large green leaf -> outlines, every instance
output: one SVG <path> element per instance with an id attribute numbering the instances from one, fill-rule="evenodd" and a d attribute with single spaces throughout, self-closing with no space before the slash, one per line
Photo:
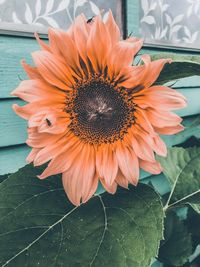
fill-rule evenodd
<path id="1" fill-rule="evenodd" d="M 172 190 L 166 205 L 166 207 L 182 204 L 188 204 L 192 206 L 197 211 L 200 204 L 200 148 L 192 147 L 194 148 L 185 148 L 187 149 L 181 148 L 176 147 L 168 149 L 168 154 L 166 158 L 158 157 L 158 161 L 159 160 L 164 170 L 163 171 L 165 175 L 169 180 L 172 186 Z"/>
<path id="2" fill-rule="evenodd" d="M 187 222 L 186 220 L 189 231 L 192 233 L 193 245 L 195 249 L 197 245 L 200 245 L 200 217 L 198 213 L 194 212 L 194 210 L 193 209 L 189 209 L 188 211 Z"/>
<path id="3" fill-rule="evenodd" d="M 165 231 L 164 235 L 165 239 L 161 246 L 159 251 L 159 255 L 158 259 L 162 262 L 173 266 L 181 266 L 188 261 L 189 256 L 191 255 L 193 250 L 192 239 L 191 235 L 183 221 L 179 219 L 179 217 L 173 212 L 168 212 L 165 221 Z"/>
<path id="4" fill-rule="evenodd" d="M 7 179 L 9 175 L 10 174 L 6 174 L 4 175 L 0 175 L 0 183 Z"/>
<path id="5" fill-rule="evenodd" d="M 170 58 L 173 60 L 171 64 L 166 64 L 160 74 L 160 75 L 155 84 L 163 84 L 173 80 L 177 80 L 178 79 L 196 75 L 200 75 L 200 56 L 194 56 L 180 55 L 169 53 L 161 53 L 159 54 L 152 54 L 151 56 L 152 60 L 154 60 L 162 58 Z"/>
<path id="6" fill-rule="evenodd" d="M 200 214 L 200 204 L 190 203 L 190 205 L 193 209 L 195 211 Z M 198 202 L 199 202 L 199 201 L 198 200 Z"/>
<path id="7" fill-rule="evenodd" d="M 0 184 L 0 201 L 1 205 L 0 214 L 0 266 L 19 267 L 25 266 L 32 267 L 40 266 L 43 267 L 59 267 L 63 266 L 68 267 L 108 266 L 119 267 L 125 266 L 136 267 L 149 267 L 151 258 L 156 256 L 163 231 L 163 209 L 160 198 L 154 190 L 147 185 L 141 184 L 134 188 L 119 190 L 114 196 L 107 193 L 94 197 L 86 204 L 84 204 L 79 207 L 75 207 L 68 201 L 62 188 L 60 176 L 51 177 L 43 181 L 35 178 L 42 170 L 28 165 L 20 170 L 16 173 L 9 176 L 4 182 Z"/>

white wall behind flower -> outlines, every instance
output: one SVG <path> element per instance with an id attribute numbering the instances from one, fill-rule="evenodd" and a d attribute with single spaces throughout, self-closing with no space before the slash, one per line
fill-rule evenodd
<path id="1" fill-rule="evenodd" d="M 113 9 L 114 14 L 116 9 L 111 8 L 116 6 L 116 0 L 103 1 L 101 0 L 96 1 L 84 0 L 34 0 L 36 1 L 28 0 L 22 0 L 18 1 L 12 0 L 0 0 L 0 22 L 11 22 L 23 24 L 28 24 L 44 26 L 51 26 L 57 28 L 67 28 L 79 13 L 84 12 L 88 18 L 89 17 L 99 14 L 101 9 L 104 9 L 104 17 L 106 17 L 108 13 L 109 8 Z"/>
<path id="2" fill-rule="evenodd" d="M 140 11 L 140 26 L 141 34 L 147 38 L 157 40 L 165 40 L 174 42 L 179 43 L 196 44 L 197 48 L 200 47 L 200 34 L 199 30 L 200 26 L 200 0 L 141 0 Z"/>

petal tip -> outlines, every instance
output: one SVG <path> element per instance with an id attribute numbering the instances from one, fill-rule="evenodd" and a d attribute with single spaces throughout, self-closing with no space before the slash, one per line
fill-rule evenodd
<path id="1" fill-rule="evenodd" d="M 41 180 L 45 179 L 46 177 L 41 174 L 42 175 L 37 175 L 37 179 L 38 178 Z"/>

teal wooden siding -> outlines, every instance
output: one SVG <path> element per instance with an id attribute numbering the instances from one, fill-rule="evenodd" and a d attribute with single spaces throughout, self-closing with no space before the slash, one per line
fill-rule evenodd
<path id="1" fill-rule="evenodd" d="M 23 101 L 13 97 L 9 93 L 19 85 L 21 79 L 26 79 L 26 76 L 20 64 L 21 59 L 25 59 L 29 62 L 31 62 L 31 52 L 36 50 L 39 48 L 35 39 L 18 37 L 4 36 L 0 36 L 0 174 L 10 173 L 15 171 L 26 164 L 25 160 L 30 150 L 30 148 L 25 145 L 26 137 L 27 139 L 26 129 L 27 125 L 25 121 L 17 116 L 12 110 L 12 106 L 15 102 L 23 106 Z M 186 140 L 192 136 L 200 137 L 200 126 L 196 126 L 195 122 L 200 113 L 200 106 L 199 102 L 200 96 L 200 77 L 190 77 L 192 78 L 183 79 L 177 82 L 175 88 L 184 94 L 188 100 L 188 106 L 186 109 L 176 112 L 184 118 L 183 124 L 187 127 L 184 132 L 173 136 L 165 136 L 163 137 L 168 146 L 176 145 Z M 133 32 L 135 36 L 139 36 L 139 29 L 138 25 L 139 17 L 138 6 L 139 0 L 129 0 L 127 5 L 128 17 L 127 19 L 128 33 Z M 167 181 L 164 179 L 162 174 L 157 176 L 151 176 L 147 173 L 141 171 L 141 178 L 143 178 L 145 182 L 151 181 L 157 188 L 161 194 L 166 193 L 169 189 Z M 168 52 L 161 49 L 151 49 L 145 48 L 140 53 L 153 53 Z M 189 53 L 178 51 L 172 51 L 170 52 L 182 54 L 189 54 Z"/>
<path id="2" fill-rule="evenodd" d="M 170 146 L 181 143 L 188 139 L 189 137 L 193 136 L 200 137 L 200 126 L 195 125 L 195 122 L 200 115 L 200 101 L 199 103 L 200 95 L 200 76 L 196 76 L 192 77 L 179 80 L 174 87 L 175 88 L 185 95 L 188 101 L 188 107 L 184 109 L 176 112 L 183 117 L 183 123 L 186 127 L 184 131 L 176 135 L 172 136 L 164 136 L 164 139 L 168 146 Z M 139 0 L 128 0 L 127 4 L 128 22 L 127 20 L 128 33 L 133 32 L 137 36 L 139 36 L 139 24 L 138 26 L 139 18 Z M 149 181 L 156 187 L 160 194 L 164 194 L 170 190 L 169 185 L 161 173 L 161 175 L 151 176 L 145 179 L 146 182 Z M 146 53 L 152 54 L 155 53 L 170 52 L 178 54 L 198 54 L 196 53 L 181 51 L 177 51 L 173 50 L 167 51 L 163 49 L 151 49 L 146 47 L 142 49 L 141 54 Z M 160 262 L 156 261 L 150 267 L 161 267 L 163 266 Z"/>
<path id="3" fill-rule="evenodd" d="M 39 49 L 37 42 L 31 38 L 27 38 L 7 36 L 2 35 L 0 38 L 0 174 L 3 174 L 15 171 L 26 164 L 26 158 L 30 150 L 25 144 L 25 141 L 27 137 L 26 130 L 27 125 L 25 121 L 19 117 L 13 112 L 12 107 L 13 103 L 18 103 L 19 105 L 23 105 L 23 101 L 11 96 L 10 92 L 19 85 L 21 79 L 25 79 L 27 78 L 21 66 L 20 61 L 25 58 L 27 62 L 31 62 L 31 52 Z"/>
<path id="4" fill-rule="evenodd" d="M 14 171 L 25 164 L 25 159 L 30 149 L 25 145 L 26 137 L 27 139 L 26 129 L 27 125 L 25 121 L 17 116 L 12 110 L 12 106 L 15 102 L 23 106 L 23 101 L 20 100 L 11 96 L 10 93 L 20 83 L 20 79 L 26 79 L 26 76 L 20 64 L 21 59 L 25 59 L 29 62 L 31 62 L 31 52 L 36 50 L 39 48 L 35 39 L 9 36 L 0 36 L 0 174 L 2 174 Z M 191 126 L 200 112 L 199 98 L 200 96 L 200 77 L 193 77 L 191 78 L 183 79 L 176 83 L 176 88 L 186 96 L 188 100 L 188 107 L 185 109 L 176 113 L 184 117 L 184 123 L 187 127 L 185 131 L 177 135 L 164 138 L 168 145 L 172 145 L 177 144 L 185 140 L 192 135 L 199 136 L 200 130 L 199 126 L 197 127 Z M 133 31 L 135 35 L 139 35 L 138 26 L 138 0 L 128 1 L 128 19 L 127 23 L 129 32 Z M 153 53 L 164 52 L 160 49 L 149 49 L 145 48 L 139 53 Z M 182 53 L 176 51 L 173 52 L 178 53 Z"/>

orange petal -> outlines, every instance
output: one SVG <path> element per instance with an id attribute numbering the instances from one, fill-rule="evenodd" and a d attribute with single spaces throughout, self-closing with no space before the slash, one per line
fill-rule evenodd
<path id="1" fill-rule="evenodd" d="M 62 101 L 65 102 L 66 97 L 66 93 L 60 90 L 57 90 L 57 88 L 52 86 L 46 82 L 42 80 L 34 79 L 36 80 L 25 80 L 20 83 L 20 85 L 10 94 L 16 96 L 24 100 L 24 101 L 31 102 L 38 100 L 45 99 L 55 100 L 56 98 L 58 101 Z"/>
<path id="2" fill-rule="evenodd" d="M 115 21 L 113 17 L 112 12 L 110 9 L 109 12 L 108 17 L 105 23 L 107 29 L 110 35 L 110 38 L 112 46 L 117 42 L 120 40 L 120 31 L 118 26 Z"/>
<path id="3" fill-rule="evenodd" d="M 144 111 L 146 114 L 150 122 L 153 126 L 163 128 L 161 127 L 174 126 L 179 125 L 182 120 L 182 118 L 175 114 L 171 112 L 161 110 L 157 109 L 149 108 Z"/>
<path id="4" fill-rule="evenodd" d="M 70 89 L 68 88 L 73 86 L 74 81 L 71 75 L 69 68 L 67 68 L 66 64 L 64 64 L 60 61 L 54 56 L 50 53 L 45 51 L 36 51 L 38 52 L 33 52 L 32 55 L 34 61 L 38 69 L 38 70 L 44 79 L 51 84 L 55 86 L 64 90 L 68 90 Z"/>
<path id="5" fill-rule="evenodd" d="M 76 76 L 77 79 L 78 77 L 78 73 L 81 77 L 83 73 L 80 64 L 78 51 L 74 41 L 73 40 L 68 33 L 62 30 L 61 30 L 50 28 L 49 31 L 48 36 L 49 34 L 49 40 L 52 51 L 56 56 L 59 56 L 60 60 L 64 61 L 62 62 L 68 65 L 74 70 L 72 74 Z"/>
<path id="6" fill-rule="evenodd" d="M 120 170 L 119 171 L 116 178 L 116 183 L 120 185 L 120 186 L 128 189 L 128 181 L 125 176 L 124 176 Z"/>
<path id="7" fill-rule="evenodd" d="M 147 65 L 147 73 L 145 73 L 145 76 L 143 81 L 142 84 L 145 87 L 149 87 L 156 81 L 160 74 L 163 68 L 166 63 L 170 63 L 173 61 L 170 59 L 162 59 L 156 60 L 152 62 L 151 63 L 150 57 L 146 57 L 145 60 L 143 56 L 143 58 L 144 60 Z"/>
<path id="8" fill-rule="evenodd" d="M 129 76 L 126 80 L 119 84 L 127 88 L 133 88 L 138 86 L 149 87 L 157 80 L 162 69 L 166 63 L 171 63 L 171 59 L 162 59 L 151 62 L 151 59 L 149 55 L 143 55 L 142 54 L 141 59 L 144 63 L 144 65 L 134 66 L 131 67 L 129 72 Z"/>
<path id="9" fill-rule="evenodd" d="M 88 38 L 89 38 L 89 32 L 87 23 L 84 15 L 82 14 L 77 17 L 73 26 L 73 28 L 74 40 L 78 51 L 81 58 L 85 64 L 87 68 L 87 70 L 89 70 L 87 54 L 86 46 Z"/>
<path id="10" fill-rule="evenodd" d="M 12 107 L 16 114 L 24 119 L 26 119 L 26 120 L 30 118 L 34 113 L 34 111 L 29 109 L 28 107 L 27 109 L 27 105 L 23 106 L 22 107 L 16 104 L 12 104 L 14 105 Z"/>
<path id="11" fill-rule="evenodd" d="M 29 120 L 29 127 L 38 127 L 38 132 L 41 133 L 43 132 L 55 134 L 59 134 L 64 132 L 68 129 L 67 128 L 71 121 L 68 114 L 65 112 L 58 111 L 50 108 L 47 108 L 47 109 L 37 113 L 32 116 Z"/>
<path id="12" fill-rule="evenodd" d="M 145 170 L 145 171 L 150 173 L 153 174 L 160 174 L 162 172 L 162 168 L 159 162 L 155 161 L 156 162 L 151 162 L 140 160 L 139 163 L 140 167 Z"/>
<path id="13" fill-rule="evenodd" d="M 136 185 L 138 181 L 139 175 L 139 166 L 138 159 L 135 154 L 133 150 L 129 149 L 125 146 L 118 142 L 117 146 L 116 147 L 116 154 L 118 161 L 119 166 L 122 173 L 130 183 Z"/>
<path id="14" fill-rule="evenodd" d="M 178 133 L 184 130 L 184 126 L 182 125 L 175 125 L 177 126 L 165 127 L 162 128 L 154 127 L 156 132 L 160 133 L 158 134 L 169 135 L 173 135 Z"/>
<path id="15" fill-rule="evenodd" d="M 46 111 L 43 111 L 39 112 L 35 114 L 34 114 L 29 118 L 28 125 L 30 127 L 38 127 L 41 123 L 42 120 L 43 122 L 46 113 L 48 112 Z"/>
<path id="16" fill-rule="evenodd" d="M 69 118 L 65 117 L 66 118 L 56 117 L 52 114 L 47 115 L 49 116 L 45 116 L 42 122 L 38 127 L 38 132 L 41 133 L 45 133 L 60 134 L 66 131 L 67 130 L 70 123 L 71 122 Z"/>
<path id="17" fill-rule="evenodd" d="M 157 135 L 154 137 L 153 138 L 153 150 L 159 155 L 165 157 L 167 156 L 167 148 L 163 140 Z"/>
<path id="18" fill-rule="evenodd" d="M 54 155 L 56 156 L 49 162 L 48 167 L 44 170 L 42 174 L 38 176 L 41 179 L 43 179 L 51 175 L 53 175 L 65 172 L 69 170 L 73 163 L 77 158 L 80 154 L 83 148 L 84 144 L 79 142 L 74 142 L 74 144 L 70 144 L 70 146 L 65 146 L 64 151 L 58 155 Z"/>
<path id="19" fill-rule="evenodd" d="M 140 48 L 141 48 L 142 44 L 143 41 L 141 39 L 133 38 L 128 38 L 127 40 L 118 42 L 115 45 L 110 52 L 110 54 L 108 60 L 108 72 L 111 79 L 113 78 L 113 72 L 115 77 L 116 76 L 120 73 L 120 72 L 123 66 L 131 65 L 133 61 L 133 58 Z"/>
<path id="20" fill-rule="evenodd" d="M 76 143 L 78 146 L 78 142 L 80 143 L 80 141 L 81 140 L 77 141 L 77 139 L 73 134 L 67 133 L 63 133 L 58 135 L 57 134 L 58 138 L 53 142 L 48 144 L 46 147 L 42 148 L 35 158 L 34 163 L 35 166 L 38 166 L 43 164 L 56 157 L 62 153 L 66 151 Z"/>
<path id="21" fill-rule="evenodd" d="M 49 46 L 44 42 L 40 39 L 38 33 L 35 33 L 34 35 L 38 43 L 42 49 L 47 51 L 50 52 L 51 52 L 51 50 Z"/>
<path id="22" fill-rule="evenodd" d="M 143 80 L 144 74 L 145 76 L 146 66 L 144 65 L 140 65 L 142 66 L 126 66 L 122 67 L 119 73 L 119 74 L 115 80 L 117 80 L 118 85 L 126 88 L 129 89 L 134 92 L 134 88 L 139 86 L 142 88 L 144 87 L 142 86 L 141 85 Z M 121 78 L 125 77 L 124 78 L 124 79 Z"/>
<path id="23" fill-rule="evenodd" d="M 38 127 L 34 127 L 32 128 L 28 128 L 28 138 L 26 142 L 29 146 L 40 149 L 48 145 L 49 144 L 56 142 L 60 137 L 60 135 L 54 135 L 46 133 L 38 133 L 37 128 Z"/>
<path id="24" fill-rule="evenodd" d="M 159 85 L 157 86 L 152 86 L 148 88 L 144 88 L 142 91 L 134 93 L 134 97 L 142 95 L 149 96 L 147 95 L 162 96 L 172 96 L 178 99 L 182 99 L 186 101 L 186 98 L 180 93 L 174 89 L 168 88 L 170 87 L 164 86 Z"/>
<path id="25" fill-rule="evenodd" d="M 144 89 L 134 93 L 134 102 L 143 108 L 152 107 L 157 107 L 162 110 L 169 110 L 182 108 L 186 106 L 186 100 L 184 96 L 175 90 L 167 87 L 165 86 L 152 86 L 152 87 Z"/>
<path id="26" fill-rule="evenodd" d="M 20 106 L 16 104 L 13 105 L 13 110 L 21 117 L 28 120 L 28 119 L 36 113 L 36 111 L 39 112 L 43 111 L 41 110 L 46 110 L 46 109 L 50 104 L 51 106 L 51 107 L 56 109 L 61 110 L 65 108 L 65 103 L 63 103 L 59 101 L 56 100 L 58 99 L 54 99 L 55 101 L 54 103 L 53 100 L 50 101 L 47 99 L 43 100 L 41 100 L 32 102 L 27 104 L 28 105 Z"/>
<path id="27" fill-rule="evenodd" d="M 134 99 L 134 103 L 136 104 L 143 109 L 150 107 L 155 108 L 153 107 L 157 107 L 160 110 L 174 110 L 186 107 L 186 103 L 185 100 L 178 98 L 173 97 L 175 96 L 164 96 L 166 95 L 155 96 L 152 94 L 153 95 L 138 97 Z"/>
<path id="28" fill-rule="evenodd" d="M 21 63 L 22 66 L 28 75 L 29 78 L 32 79 L 41 79 L 42 77 L 39 72 L 37 68 L 35 67 L 33 67 L 29 65 L 24 61 L 26 60 L 22 60 Z"/>
<path id="29" fill-rule="evenodd" d="M 116 156 L 113 150 L 111 145 L 108 144 L 108 145 L 103 146 L 103 148 L 99 148 L 97 151 L 96 156 L 96 164 L 97 170 L 100 176 L 101 177 L 105 180 L 107 184 L 112 185 L 116 177 L 118 170 L 118 164 Z"/>
<path id="30" fill-rule="evenodd" d="M 119 85 L 125 87 L 125 88 L 133 90 L 134 93 L 134 88 L 139 86 L 140 87 L 144 88 L 145 86 L 143 85 L 146 78 L 147 73 L 149 68 L 150 56 L 148 55 L 142 55 L 141 58 L 141 62 L 142 60 L 144 64 L 143 65 L 135 66 L 124 66 L 124 69 L 121 69 L 120 74 L 126 73 L 126 79 L 119 81 Z"/>
<path id="31" fill-rule="evenodd" d="M 29 154 L 26 159 L 27 162 L 29 163 L 33 162 L 36 156 L 40 150 L 39 148 L 33 148 Z"/>
<path id="32" fill-rule="evenodd" d="M 130 138 L 130 140 L 132 147 L 132 148 L 138 157 L 144 160 L 150 161 L 154 161 L 155 159 L 153 151 L 153 149 L 148 142 L 147 142 L 139 135 L 135 133 L 134 132 Z"/>
<path id="33" fill-rule="evenodd" d="M 110 184 L 106 183 L 106 181 L 102 178 L 100 176 L 100 180 L 102 184 L 106 191 L 110 193 L 111 194 L 115 194 L 115 193 L 117 189 L 117 183 L 115 182 L 112 183 L 114 184 Z"/>
<path id="34" fill-rule="evenodd" d="M 137 126 L 139 127 L 134 127 L 135 133 L 135 137 L 136 135 L 137 139 L 143 140 L 144 144 L 149 147 L 149 149 L 153 150 L 154 151 L 159 155 L 164 156 L 166 156 L 167 152 L 167 149 L 165 144 L 163 141 L 157 134 L 153 136 L 151 136 L 147 133 L 142 130 L 141 127 Z M 151 161 L 149 162 L 155 161 L 154 155 L 150 154 L 149 160 L 147 157 L 145 160 L 144 156 L 139 158 L 144 160 Z M 143 153 L 143 155 L 146 155 L 146 153 Z M 143 147 L 142 144 L 141 147 Z"/>
<path id="35" fill-rule="evenodd" d="M 82 198 L 82 203 L 86 203 L 95 193 L 97 191 L 99 179 L 98 180 L 98 176 L 99 175 L 95 174 L 92 180 L 91 184 L 88 188 L 87 193 L 83 192 L 82 195 L 83 195 Z"/>
<path id="36" fill-rule="evenodd" d="M 106 63 L 105 61 L 108 53 L 109 53 L 111 46 L 110 40 L 110 36 L 106 27 L 104 23 L 101 21 L 100 16 L 96 16 L 94 20 L 87 42 L 87 52 L 88 58 L 89 58 L 96 73 L 103 72 Z"/>
<path id="37" fill-rule="evenodd" d="M 79 158 L 73 165 L 68 172 L 64 172 L 62 180 L 63 180 L 63 185 L 66 193 L 69 198 L 74 205 L 80 205 L 81 201 L 84 202 L 88 200 L 95 192 L 97 188 L 98 184 L 96 173 L 95 174 L 94 150 L 92 146 L 85 144 L 82 151 L 79 156 Z"/>
<path id="38" fill-rule="evenodd" d="M 138 108 L 137 108 L 135 112 L 136 124 L 139 124 L 141 128 L 142 128 L 147 132 L 153 136 L 154 134 L 155 136 L 155 132 L 146 114 L 142 109 Z"/>

